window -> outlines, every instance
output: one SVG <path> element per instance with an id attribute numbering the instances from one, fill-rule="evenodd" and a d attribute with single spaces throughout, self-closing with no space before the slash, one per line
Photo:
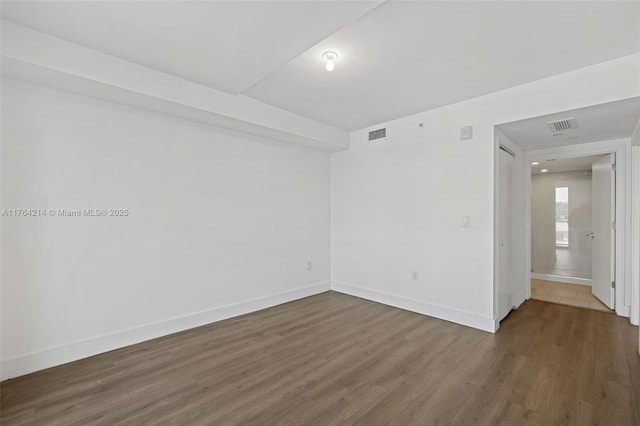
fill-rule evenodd
<path id="1" fill-rule="evenodd" d="M 556 242 L 557 247 L 569 247 L 569 200 L 568 187 L 555 187 L 555 220 Z"/>

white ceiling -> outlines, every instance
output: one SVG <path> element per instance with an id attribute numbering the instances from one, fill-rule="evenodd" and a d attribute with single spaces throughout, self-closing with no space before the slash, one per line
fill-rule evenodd
<path id="1" fill-rule="evenodd" d="M 248 95 L 272 104 L 342 128 L 353 130 L 568 71 L 640 51 L 640 2 L 563 2 L 477 1 L 419 2 L 387 2 L 300 55 L 283 68 L 247 91 Z M 324 50 L 335 50 L 339 54 L 335 72 L 324 72 L 320 58 Z"/>
<path id="2" fill-rule="evenodd" d="M 515 143 L 525 150 L 545 149 L 559 146 L 570 145 L 631 137 L 634 130 L 640 119 L 640 96 L 628 99 L 537 117 L 499 125 L 498 128 Z M 556 136 L 545 123 L 568 118 L 576 118 L 578 129 L 566 131 Z"/>
<path id="3" fill-rule="evenodd" d="M 2 17 L 13 22 L 161 71 L 229 93 L 241 93 L 315 44 L 378 5 L 378 1 L 371 1 L 168 1 L 2 1 Z"/>
<path id="4" fill-rule="evenodd" d="M 541 174 L 541 170 L 547 170 L 547 173 L 569 172 L 574 171 L 582 171 L 591 170 L 594 162 L 602 157 L 602 155 L 594 155 L 592 156 L 587 156 L 563 159 L 539 159 L 539 165 L 532 165 L 531 170 L 532 174 Z"/>
<path id="5" fill-rule="evenodd" d="M 278 107 L 347 130 L 357 129 L 640 51 L 640 2 L 603 2 L 451 1 L 447 2 L 375 1 L 257 1 L 253 2 L 95 1 L 12 2 L 2 1 L 3 18 L 46 33 L 229 93 L 242 93 Z M 334 49 L 339 55 L 334 73 L 324 71 L 321 52 Z"/>

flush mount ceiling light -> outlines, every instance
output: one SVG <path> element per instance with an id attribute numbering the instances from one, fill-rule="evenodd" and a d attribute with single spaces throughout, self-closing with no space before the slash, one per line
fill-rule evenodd
<path id="1" fill-rule="evenodd" d="M 322 54 L 322 58 L 326 61 L 326 70 L 330 72 L 334 70 L 335 66 L 334 62 L 337 57 L 337 53 L 333 51 L 327 51 Z"/>

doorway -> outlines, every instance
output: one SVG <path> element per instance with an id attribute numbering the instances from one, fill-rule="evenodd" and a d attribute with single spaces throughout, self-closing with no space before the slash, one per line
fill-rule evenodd
<path id="1" fill-rule="evenodd" d="M 614 154 L 606 154 L 556 160 L 552 158 L 531 161 L 531 298 L 549 302 L 605 311 L 612 310 L 615 306 L 614 287 L 615 235 L 612 231 L 612 219 L 615 215 L 615 197 Z"/>
<path id="2" fill-rule="evenodd" d="M 612 255 L 612 276 L 607 290 L 611 293 L 612 305 L 617 315 L 630 318 L 632 324 L 637 325 L 640 321 L 640 299 L 634 296 L 640 293 L 640 281 L 632 268 L 638 264 L 634 249 L 633 237 L 640 228 L 640 218 L 633 214 L 633 205 L 636 193 L 632 188 L 632 140 L 640 111 L 640 97 L 627 99 L 498 124 L 494 125 L 495 155 L 494 244 L 494 315 L 497 330 L 499 313 L 498 300 L 499 284 L 498 247 L 500 243 L 498 236 L 499 224 L 498 200 L 500 199 L 498 157 L 499 149 L 502 145 L 515 154 L 516 170 L 516 196 L 514 269 L 515 309 L 531 297 L 532 261 L 531 172 L 534 161 L 561 160 L 589 156 L 601 156 L 615 153 L 616 167 L 614 175 L 615 187 L 611 189 L 615 197 L 615 206 L 611 212 L 611 232 L 614 236 Z M 576 241 L 568 233 L 568 244 Z M 555 248 L 552 255 L 556 257 Z"/>

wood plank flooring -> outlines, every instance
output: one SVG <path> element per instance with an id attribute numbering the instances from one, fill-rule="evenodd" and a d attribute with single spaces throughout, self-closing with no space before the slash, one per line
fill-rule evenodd
<path id="1" fill-rule="evenodd" d="M 496 335 L 333 292 L 329 292 L 279 306 L 143 343 L 1 383 L 0 415 L 1 425 L 107 425 L 130 424 L 187 425 L 535 425 L 640 425 L 640 359 L 638 355 L 638 330 L 624 318 L 600 312 L 530 300 L 507 317 Z"/>

